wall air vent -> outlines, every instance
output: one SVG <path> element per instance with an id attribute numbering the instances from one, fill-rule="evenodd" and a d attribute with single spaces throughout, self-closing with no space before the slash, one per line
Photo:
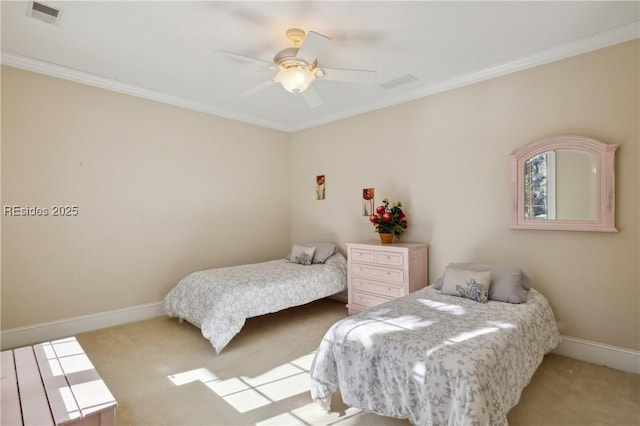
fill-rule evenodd
<path id="1" fill-rule="evenodd" d="M 383 88 L 385 89 L 389 89 L 397 87 L 403 85 L 408 84 L 417 80 L 418 79 L 410 74 L 406 74 L 406 75 L 386 82 L 379 85 Z"/>
<path id="2" fill-rule="evenodd" d="M 51 24 L 58 25 L 60 21 L 62 13 L 62 10 L 54 8 L 43 3 L 34 1 L 30 1 L 28 4 L 27 15 L 28 16 L 35 18 L 47 23 Z"/>

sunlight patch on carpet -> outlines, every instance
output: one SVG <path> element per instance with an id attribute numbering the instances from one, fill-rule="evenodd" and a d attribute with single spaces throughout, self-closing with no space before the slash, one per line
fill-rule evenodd
<path id="1" fill-rule="evenodd" d="M 199 381 L 215 394 L 240 413 L 245 413 L 292 397 L 310 392 L 310 371 L 315 352 L 307 354 L 277 366 L 256 376 L 238 376 L 220 380 L 213 372 L 206 368 L 200 368 L 173 374 L 166 377 L 176 386 L 179 386 Z M 258 425 L 282 424 L 293 425 L 300 424 L 305 425 L 334 424 L 339 420 L 343 420 L 361 411 L 353 409 L 348 409 L 349 414 L 325 413 L 314 404 L 310 403 L 256 423 Z"/>

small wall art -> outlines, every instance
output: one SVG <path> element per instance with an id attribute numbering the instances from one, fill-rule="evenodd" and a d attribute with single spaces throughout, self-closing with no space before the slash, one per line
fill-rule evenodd
<path id="1" fill-rule="evenodd" d="M 369 216 L 373 214 L 374 208 L 374 188 L 364 188 L 362 191 L 362 216 Z"/>
<path id="2" fill-rule="evenodd" d="M 324 200 L 325 198 L 325 175 L 319 175 L 317 176 L 316 177 L 316 194 L 317 200 Z"/>

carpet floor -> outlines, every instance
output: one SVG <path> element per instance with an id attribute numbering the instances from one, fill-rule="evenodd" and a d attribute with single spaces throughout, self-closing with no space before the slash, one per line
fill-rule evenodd
<path id="1" fill-rule="evenodd" d="M 309 371 L 315 350 L 327 329 L 336 321 L 346 316 L 344 303 L 326 299 L 303 306 L 247 320 L 244 328 L 218 356 L 197 327 L 168 318 L 158 318 L 80 334 L 77 338 L 118 401 L 116 425 L 410 425 L 407 420 L 393 419 L 359 411 L 343 404 L 338 392 L 334 397 L 331 413 L 325 413 L 312 403 L 309 391 Z M 510 425 L 554 426 L 640 425 L 640 376 L 603 367 L 549 353 L 507 418 Z"/>

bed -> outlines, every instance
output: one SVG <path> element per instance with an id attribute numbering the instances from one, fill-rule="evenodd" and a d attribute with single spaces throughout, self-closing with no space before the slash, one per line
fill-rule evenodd
<path id="1" fill-rule="evenodd" d="M 482 303 L 469 298 L 446 294 L 434 284 L 404 297 L 383 304 L 340 321 L 327 331 L 316 352 L 311 371 L 311 397 L 322 409 L 330 411 L 332 394 L 339 388 L 343 400 L 347 405 L 385 416 L 408 419 L 413 425 L 507 425 L 507 412 L 518 402 L 523 388 L 527 385 L 546 353 L 556 347 L 561 341 L 553 313 L 547 300 L 533 288 L 527 289 L 524 303 L 509 303 L 493 300 Z"/>
<path id="2" fill-rule="evenodd" d="M 212 269 L 192 273 L 180 281 L 165 297 L 165 311 L 168 316 L 184 319 L 201 329 L 203 336 L 209 340 L 218 354 L 242 328 L 247 318 L 258 316 L 309 303 L 315 300 L 333 295 L 346 289 L 346 259 L 335 251 L 321 263 L 302 264 L 286 259 L 281 259 L 259 263 Z"/>

